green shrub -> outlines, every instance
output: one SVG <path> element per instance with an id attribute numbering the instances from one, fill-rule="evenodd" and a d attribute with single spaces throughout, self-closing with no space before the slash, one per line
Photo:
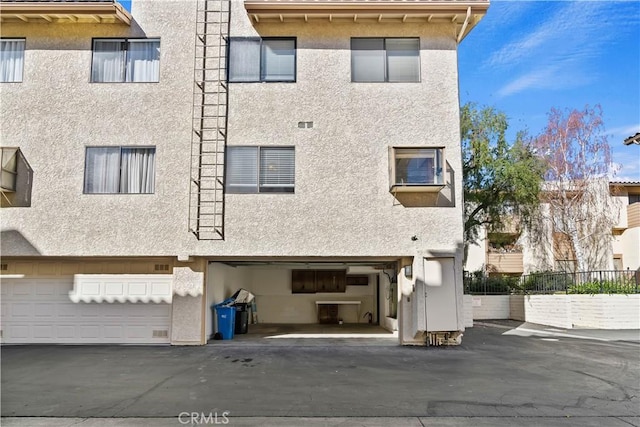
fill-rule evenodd
<path id="1" fill-rule="evenodd" d="M 549 293 L 565 291 L 573 285 L 573 280 L 571 275 L 563 272 L 543 271 L 545 272 L 537 272 L 524 276 L 518 286 L 521 291 L 528 292 L 540 292 Z"/>
<path id="2" fill-rule="evenodd" d="M 600 281 L 596 280 L 581 283 L 574 285 L 569 289 L 569 293 L 574 294 L 588 294 L 592 295 L 597 294 L 631 294 L 636 293 L 636 284 L 634 280 L 626 278 L 624 280 L 618 281 L 604 280 Z"/>
<path id="3" fill-rule="evenodd" d="M 513 289 L 517 287 L 517 283 L 520 278 L 509 276 L 496 276 L 488 277 L 481 271 L 477 271 L 475 272 L 466 274 L 464 279 L 465 293 L 470 294 L 507 294 L 511 293 Z"/>

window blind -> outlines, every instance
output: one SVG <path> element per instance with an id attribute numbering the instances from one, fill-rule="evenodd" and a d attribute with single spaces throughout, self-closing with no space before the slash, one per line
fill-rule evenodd
<path id="1" fill-rule="evenodd" d="M 419 38 L 351 38 L 352 82 L 420 82 Z"/>
<path id="2" fill-rule="evenodd" d="M 257 192 L 258 186 L 258 147 L 227 147 L 226 180 L 227 190 L 233 192 L 240 193 Z"/>
<path id="3" fill-rule="evenodd" d="M 263 148 L 260 151 L 260 187 L 261 191 L 280 191 L 278 192 L 293 190 L 295 179 L 295 171 L 294 150 L 292 147 L 272 148 Z"/>
<path id="4" fill-rule="evenodd" d="M 388 82 L 416 82 L 420 81 L 419 46 L 419 39 L 413 39 L 397 38 L 395 39 L 385 39 L 386 50 L 388 66 Z"/>
<path id="5" fill-rule="evenodd" d="M 269 39 L 263 40 L 262 47 L 261 66 L 262 72 L 261 79 L 264 81 L 290 81 L 295 80 L 295 41 L 291 39 Z"/>
<path id="6" fill-rule="evenodd" d="M 352 80 L 355 82 L 385 82 L 385 64 L 384 39 L 352 39 L 351 43 L 352 63 Z"/>
<path id="7" fill-rule="evenodd" d="M 229 46 L 229 73 L 228 80 L 231 82 L 255 82 L 260 80 L 260 64 L 261 44 L 260 39 L 237 39 L 231 38 Z"/>

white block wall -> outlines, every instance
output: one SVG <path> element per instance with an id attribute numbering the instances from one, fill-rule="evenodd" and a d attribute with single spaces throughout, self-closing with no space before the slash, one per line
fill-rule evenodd
<path id="1" fill-rule="evenodd" d="M 572 318 L 573 326 L 576 327 L 606 329 L 640 329 L 640 295 L 571 295 Z"/>
<path id="2" fill-rule="evenodd" d="M 472 299 L 473 319 L 477 320 L 490 319 L 510 319 L 510 295 L 473 295 Z"/>
<path id="3" fill-rule="evenodd" d="M 564 328 L 572 328 L 571 315 L 571 298 L 566 295 L 527 295 L 524 300 L 525 320 L 528 322 Z"/>
<path id="4" fill-rule="evenodd" d="M 472 303 L 473 299 L 473 295 L 464 295 L 463 300 L 464 323 L 465 328 L 473 327 L 473 320 L 474 320 Z"/>
<path id="5" fill-rule="evenodd" d="M 640 329 L 640 295 L 490 295 L 486 296 L 464 295 L 465 327 L 473 327 L 473 320 L 492 319 L 510 319 L 569 329 L 574 328 L 609 329 Z"/>
<path id="6" fill-rule="evenodd" d="M 534 323 L 565 328 L 624 329 L 640 329 L 640 295 L 531 295 L 525 297 L 525 321 Z"/>

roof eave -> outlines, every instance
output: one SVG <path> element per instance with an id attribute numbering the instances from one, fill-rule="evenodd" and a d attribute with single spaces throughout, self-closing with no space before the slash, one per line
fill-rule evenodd
<path id="1" fill-rule="evenodd" d="M 68 2 L 0 2 L 0 20 L 4 23 L 13 22 L 36 23 L 57 23 L 61 22 L 82 23 L 117 23 L 130 25 L 132 20 L 130 13 L 118 2 L 84 2 L 80 3 Z"/>
<path id="2" fill-rule="evenodd" d="M 244 4 L 246 10 L 250 17 L 257 23 L 263 21 L 285 22 L 291 20 L 328 19 L 331 23 L 335 19 L 350 19 L 354 21 L 361 19 L 374 19 L 378 21 L 419 22 L 429 23 L 439 21 L 446 21 L 457 24 L 460 28 L 458 35 L 458 41 L 462 40 L 487 12 L 490 4 L 488 0 L 464 1 L 425 1 L 401 2 L 389 0 L 375 1 L 343 1 L 321 0 L 310 2 L 306 1 L 246 0 Z"/>

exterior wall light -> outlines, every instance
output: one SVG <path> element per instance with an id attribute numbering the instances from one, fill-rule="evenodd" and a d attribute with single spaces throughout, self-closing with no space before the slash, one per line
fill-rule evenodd
<path id="1" fill-rule="evenodd" d="M 404 267 L 404 274 L 406 278 L 411 279 L 412 277 L 412 265 L 408 265 Z"/>

